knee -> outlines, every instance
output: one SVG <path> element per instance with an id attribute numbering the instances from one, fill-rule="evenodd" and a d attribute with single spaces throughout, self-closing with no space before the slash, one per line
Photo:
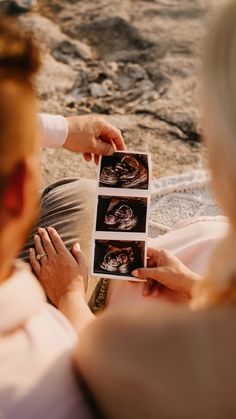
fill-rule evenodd
<path id="1" fill-rule="evenodd" d="M 72 211 L 80 211 L 85 205 L 87 210 L 94 207 L 96 194 L 96 181 L 91 179 L 79 179 L 77 180 L 73 179 L 69 180 L 65 179 L 65 181 L 61 181 L 56 184 L 49 190 L 43 195 L 43 199 L 42 203 L 43 213 L 50 211 L 50 213 L 61 211 L 59 212 L 62 213 L 68 210 L 68 208 Z"/>
<path id="2" fill-rule="evenodd" d="M 77 181 L 76 181 L 74 186 L 76 190 L 78 195 L 79 195 L 80 199 L 84 200 L 88 202 L 89 201 L 93 202 L 96 196 L 96 181 L 92 179 L 81 179 Z"/>

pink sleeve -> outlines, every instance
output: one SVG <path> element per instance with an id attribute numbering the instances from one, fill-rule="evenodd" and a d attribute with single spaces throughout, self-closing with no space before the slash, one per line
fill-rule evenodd
<path id="1" fill-rule="evenodd" d="M 65 118 L 63 116 L 59 115 L 39 114 L 38 117 L 39 127 L 40 133 L 42 140 L 42 147 L 61 147 L 65 143 L 68 133 L 68 125 Z"/>

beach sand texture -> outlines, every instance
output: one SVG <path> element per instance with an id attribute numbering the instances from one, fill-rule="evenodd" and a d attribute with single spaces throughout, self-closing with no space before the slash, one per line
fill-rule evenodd
<path id="1" fill-rule="evenodd" d="M 205 148 L 200 142 L 202 122 L 201 113 L 201 58 L 204 46 L 205 31 L 214 6 L 220 5 L 223 1 L 197 0 L 40 0 L 39 9 L 33 13 L 22 13 L 17 17 L 26 27 L 32 29 L 39 40 L 43 50 L 43 67 L 38 78 L 38 88 L 41 111 L 66 115 L 98 113 L 121 129 L 128 149 L 151 152 L 153 165 L 153 178 L 185 172 L 205 165 Z M 63 149 L 48 149 L 41 152 L 41 163 L 44 182 L 49 183 L 62 177 L 67 176 L 92 178 L 96 176 L 96 168 L 94 164 L 84 162 L 82 156 L 71 153 Z"/>

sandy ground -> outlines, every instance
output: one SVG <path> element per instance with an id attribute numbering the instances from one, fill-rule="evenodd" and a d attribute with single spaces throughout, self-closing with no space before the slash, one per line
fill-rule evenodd
<path id="1" fill-rule="evenodd" d="M 32 13 L 23 13 L 18 16 L 24 26 L 34 31 L 42 46 L 44 64 L 38 80 L 38 88 L 41 111 L 66 115 L 98 113 L 121 129 L 128 148 L 140 151 L 149 151 L 152 156 L 154 178 L 184 172 L 205 166 L 205 147 L 200 143 L 202 126 L 200 93 L 201 63 L 205 32 L 212 9 L 212 0 L 98 0 L 94 1 L 80 0 L 40 0 L 38 12 Z M 48 149 L 42 151 L 41 158 L 43 178 L 46 183 L 68 176 L 93 178 L 96 174 L 96 166 L 92 163 L 84 163 L 82 156 L 71 153 L 63 149 Z M 213 1 L 215 7 L 221 4 L 222 0 Z"/>

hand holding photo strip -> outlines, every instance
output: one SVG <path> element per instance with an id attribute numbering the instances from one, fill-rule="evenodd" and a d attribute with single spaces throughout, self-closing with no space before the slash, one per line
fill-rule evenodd
<path id="1" fill-rule="evenodd" d="M 91 276 L 137 281 L 143 281 L 132 276 L 132 271 L 142 266 L 146 266 L 146 249 L 147 229 L 148 211 L 150 195 L 151 161 L 149 153 L 133 152 L 116 152 L 111 156 L 104 156 L 100 157 L 98 173 L 97 201 L 97 205 L 95 217 L 91 263 Z"/>

